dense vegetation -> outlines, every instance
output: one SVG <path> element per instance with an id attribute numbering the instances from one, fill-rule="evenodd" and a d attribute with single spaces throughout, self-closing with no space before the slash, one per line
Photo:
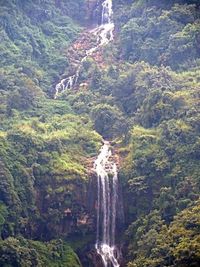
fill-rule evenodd
<path id="1" fill-rule="evenodd" d="M 96 154 L 100 146 L 101 138 L 92 128 L 92 124 L 88 116 L 76 116 L 67 101 L 53 101 L 46 96 L 51 96 L 52 90 L 68 63 L 65 57 L 65 51 L 69 45 L 79 34 L 85 19 L 82 15 L 82 21 L 75 20 L 84 10 L 83 5 L 85 1 L 69 1 L 65 2 L 43 1 L 0 1 L 1 5 L 1 43 L 0 95 L 0 114 L 1 120 L 0 133 L 0 232 L 2 240 L 0 246 L 0 266 L 80 266 L 74 253 L 64 244 L 59 240 L 52 243 L 44 244 L 26 239 L 49 240 L 59 238 L 64 238 L 73 231 L 79 231 L 74 221 L 84 213 L 86 202 L 84 195 L 86 194 L 88 181 L 87 170 L 87 159 Z"/>
<path id="2" fill-rule="evenodd" d="M 29 241 L 22 238 L 17 239 L 10 236 L 5 242 L 0 241 L 0 262 L 1 266 L 14 266 L 18 267 L 23 266 L 41 266 L 56 267 L 60 266 L 73 267 L 80 267 L 80 262 L 78 258 L 71 248 L 63 244 L 62 240 L 53 241 L 48 243 L 43 243 L 36 241 Z"/>
<path id="3" fill-rule="evenodd" d="M 119 21 L 119 30 L 118 49 L 122 58 L 130 62 L 126 72 L 122 71 L 118 82 L 114 86 L 113 92 L 122 106 L 123 111 L 134 121 L 130 131 L 128 144 L 121 151 L 127 153 L 121 173 L 121 177 L 128 200 L 126 214 L 129 221 L 133 221 L 126 232 L 126 238 L 128 245 L 129 267 L 138 266 L 199 266 L 200 261 L 199 246 L 200 233 L 199 228 L 199 191 L 200 187 L 199 178 L 199 99 L 200 78 L 199 67 L 200 48 L 199 43 L 200 30 L 199 17 L 200 13 L 196 5 L 190 5 L 180 2 L 170 1 L 166 4 L 162 1 L 137 1 L 131 5 L 117 10 L 117 21 Z"/>
<path id="4" fill-rule="evenodd" d="M 169 66 L 173 69 L 187 70 L 199 66 L 199 54 L 200 49 L 199 42 L 200 27 L 199 20 L 199 11 L 195 5 L 180 4 L 181 1 L 167 1 L 170 3 L 165 3 L 165 1 L 138 1 L 131 6 L 123 7 L 117 13 L 117 19 L 120 23 L 120 31 L 119 35 L 121 56 L 125 59 L 131 62 L 144 60 L 150 63 L 150 64 L 162 66 L 162 65 Z M 126 14 L 126 19 L 124 19 L 124 14 Z"/>
<path id="5" fill-rule="evenodd" d="M 81 68 L 80 83 L 85 84 L 76 91 L 66 92 L 53 101 L 52 97 L 55 85 L 62 74 L 70 70 L 67 49 L 88 23 L 87 1 L 45 1 L 1 0 L 0 20 L 1 28 L 0 59 L 0 228 L 0 266 L 62 266 L 77 267 L 81 264 L 67 242 L 82 249 L 86 243 L 91 241 L 90 235 L 94 230 L 93 226 L 78 223 L 85 216 L 93 217 L 87 202 L 91 163 L 99 148 L 103 137 L 112 140 L 120 153 L 121 165 L 119 174 L 123 192 L 125 220 L 123 239 L 126 263 L 130 267 L 189 266 L 198 267 L 200 263 L 200 217 L 199 202 L 200 182 L 199 178 L 200 142 L 200 114 L 199 110 L 200 82 L 200 20 L 199 1 L 114 0 L 115 42 L 100 50 L 101 57 L 100 63 L 93 57 L 87 59 Z"/>

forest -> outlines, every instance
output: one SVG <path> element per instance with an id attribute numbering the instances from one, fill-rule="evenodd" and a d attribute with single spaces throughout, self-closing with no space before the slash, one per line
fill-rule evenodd
<path id="1" fill-rule="evenodd" d="M 200 267 L 200 98 L 200 0 L 105 0 L 0 0 L 0 267 L 182 267 Z M 116 237 L 112 244 L 104 240 L 99 246 L 98 235 L 105 232 L 105 224 Z M 111 188 L 109 192 L 107 216 L 105 215 L 103 203 L 105 195 L 100 194 L 106 181 Z M 106 162 L 98 160 L 106 145 L 105 140 L 109 142 L 110 155 L 105 157 Z M 109 251 L 104 251 L 103 245 L 108 245 Z M 115 175 L 115 170 L 113 166 L 117 166 L 117 181 Z"/>

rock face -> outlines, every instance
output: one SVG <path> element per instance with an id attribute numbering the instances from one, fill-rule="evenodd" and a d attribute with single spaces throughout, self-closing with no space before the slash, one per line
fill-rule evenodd
<path id="1" fill-rule="evenodd" d="M 86 6 L 87 14 L 87 19 L 89 27 L 91 27 L 93 25 L 99 24 L 101 18 L 100 13 L 101 15 L 101 6 L 102 0 L 88 0 L 87 3 L 87 8 Z"/>
<path id="2" fill-rule="evenodd" d="M 61 238 L 77 234 L 81 236 L 83 232 L 89 234 L 93 233 L 95 224 L 94 223 L 95 212 L 94 211 L 94 196 L 90 197 L 92 195 L 87 191 L 92 191 L 95 189 L 91 189 L 90 182 L 86 181 L 72 181 L 67 185 L 68 189 L 68 192 L 65 191 L 58 193 L 51 197 L 38 191 L 38 207 L 41 214 L 44 218 L 47 223 L 44 225 L 39 223 L 39 228 L 37 231 L 46 233 L 45 239 L 51 239 L 51 237 L 57 236 Z M 62 186 L 66 188 L 66 184 Z M 71 204 L 68 204 L 70 200 Z"/>

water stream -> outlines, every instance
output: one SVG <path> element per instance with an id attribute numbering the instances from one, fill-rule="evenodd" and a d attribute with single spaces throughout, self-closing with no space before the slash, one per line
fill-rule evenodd
<path id="1" fill-rule="evenodd" d="M 94 164 L 94 168 L 97 175 L 97 186 L 98 190 L 97 195 L 97 230 L 96 245 L 95 245 L 97 253 L 101 256 L 104 267 L 112 266 L 113 267 L 118 267 L 120 266 L 117 259 L 117 250 L 115 244 L 116 216 L 117 212 L 116 208 L 118 197 L 118 177 L 117 166 L 111 152 L 110 146 L 109 142 L 105 141 L 97 158 Z M 56 85 L 54 98 L 56 99 L 60 93 L 62 93 L 69 89 L 73 89 L 78 82 L 80 72 L 83 62 L 90 56 L 100 47 L 106 45 L 113 40 L 113 33 L 114 29 L 112 4 L 112 0 L 105 0 L 102 4 L 101 24 L 89 32 L 91 34 L 95 36 L 97 41 L 95 46 L 85 51 L 85 56 L 81 59 L 76 71 L 74 74 L 62 80 Z"/>
<path id="2" fill-rule="evenodd" d="M 120 266 L 117 259 L 117 250 L 115 246 L 115 239 L 116 221 L 118 193 L 118 179 L 117 166 L 112 156 L 109 142 L 105 141 L 103 146 L 94 164 L 94 168 L 96 172 L 97 176 L 97 186 L 98 190 L 97 195 L 97 233 L 96 244 L 95 246 L 98 254 L 101 256 L 104 267 L 110 266 L 114 267 L 118 267 Z"/>
<path id="3" fill-rule="evenodd" d="M 82 65 L 82 63 L 98 49 L 98 48 L 107 44 L 111 41 L 113 40 L 113 38 L 114 24 L 112 19 L 113 15 L 112 4 L 112 0 L 104 0 L 102 4 L 101 24 L 95 28 L 90 31 L 89 33 L 95 35 L 97 39 L 97 45 L 85 51 L 85 55 L 80 61 L 80 63 L 75 73 L 72 75 L 68 77 L 63 79 L 57 84 L 55 88 L 54 99 L 55 99 L 62 93 L 69 89 L 73 89 L 77 84 L 79 77 L 80 72 Z"/>

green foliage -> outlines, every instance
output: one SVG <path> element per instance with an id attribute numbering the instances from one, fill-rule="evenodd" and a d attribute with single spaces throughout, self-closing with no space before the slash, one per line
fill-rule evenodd
<path id="1" fill-rule="evenodd" d="M 1 235 L 1 233 L 3 229 L 3 227 L 6 221 L 8 215 L 8 211 L 7 208 L 3 202 L 0 202 L 0 237 Z M 1 237 L 0 238 L 1 240 Z"/>
<path id="2" fill-rule="evenodd" d="M 168 187 L 173 189 L 165 192 L 168 196 L 162 199 L 162 193 L 160 196 L 160 200 L 159 208 L 164 210 L 161 211 L 163 217 L 167 222 L 171 220 L 176 211 L 176 203 L 173 199 L 166 200 L 172 193 L 180 197 L 177 204 L 179 207 L 179 201 L 186 197 L 192 200 L 193 196 L 189 197 L 189 195 L 182 195 L 178 193 L 178 188 L 184 180 L 187 185 L 187 178 L 190 177 L 191 183 L 199 183 L 197 174 L 199 169 L 198 159 L 190 156 L 193 154 L 193 149 L 198 139 L 197 135 L 191 127 L 180 120 L 177 121 L 171 120 L 160 125 L 160 127 L 155 129 L 146 129 L 139 127 L 134 127 L 132 134 L 132 143 L 130 148 L 130 152 L 126 160 L 126 163 L 124 167 L 124 174 L 128 180 L 129 190 L 134 193 L 133 196 L 133 203 L 135 203 L 135 210 L 143 212 L 148 211 L 152 206 L 151 202 L 156 198 L 159 191 L 163 187 Z M 191 189 L 193 193 L 198 192 L 193 185 Z M 139 197 L 140 201 L 136 200 L 136 196 Z M 162 202 L 166 206 L 162 208 Z M 166 204 L 170 202 L 170 206 Z"/>
<path id="3" fill-rule="evenodd" d="M 196 240 L 190 244 L 184 257 L 179 261 L 178 256 L 171 252 L 173 241 L 168 245 L 168 238 L 165 234 L 164 238 L 160 233 L 165 233 L 168 225 L 172 225 L 176 215 L 186 208 L 195 203 L 199 195 L 199 158 L 198 148 L 199 138 L 199 112 L 198 101 L 196 97 L 199 93 L 199 86 L 198 71 L 175 74 L 169 70 L 160 68 L 160 74 L 156 68 L 148 67 L 137 63 L 140 67 L 136 73 L 135 65 L 128 84 L 125 75 L 126 86 L 131 94 L 133 103 L 139 107 L 130 113 L 134 118 L 134 122 L 139 124 L 134 126 L 130 134 L 130 143 L 126 143 L 128 154 L 124 162 L 124 165 L 120 173 L 121 178 L 126 193 L 125 198 L 127 218 L 130 222 L 134 221 L 132 225 L 134 233 L 132 240 L 128 235 L 130 257 L 135 260 L 128 266 L 180 266 L 198 266 L 199 262 L 198 247 L 192 245 L 198 243 L 199 233 Z M 158 219 L 154 226 L 149 225 L 148 221 L 156 211 Z M 113 87 L 118 89 L 117 94 L 121 93 L 121 97 L 120 101 L 123 103 L 125 96 L 124 91 L 120 87 Z M 160 223 L 164 225 L 162 229 L 153 229 Z M 148 225 L 148 230 L 142 229 Z M 146 90 L 143 95 L 142 90 Z M 141 91 L 137 92 L 138 87 Z M 191 248 L 191 255 L 189 252 Z"/>
<path id="4" fill-rule="evenodd" d="M 89 213 L 86 195 L 90 176 L 88 172 L 101 145 L 102 137 L 115 141 L 121 153 L 120 166 L 120 179 L 123 191 L 127 230 L 126 236 L 128 267 L 188 266 L 199 266 L 199 192 L 200 126 L 199 103 L 200 73 L 199 69 L 199 12 L 197 8 L 197 1 L 119 0 L 113 1 L 116 30 L 114 42 L 83 62 L 79 79 L 82 84 L 79 89 L 65 92 L 55 100 L 47 98 L 53 95 L 54 87 L 61 74 L 70 72 L 72 59 L 66 58 L 66 49 L 78 35 L 82 26 L 90 16 L 91 11 L 86 9 L 88 1 L 61 1 L 1 0 L 0 23 L 1 27 L 0 62 L 0 227 L 0 266 L 60 266 L 79 267 L 80 263 L 72 250 L 60 240 L 43 243 L 31 240 L 49 240 L 57 238 L 71 238 L 74 247 L 81 250 L 87 243 L 92 241 L 90 225 L 78 225 L 77 221 Z"/>
<path id="5" fill-rule="evenodd" d="M 28 230 L 34 222 L 40 225 L 39 219 L 52 220 L 52 224 L 48 226 L 50 236 L 61 235 L 57 229 L 56 222 L 64 220 L 64 211 L 68 208 L 73 209 L 74 216 L 79 216 L 80 211 L 80 207 L 84 208 L 84 203 L 81 203 L 76 193 L 79 187 L 84 192 L 88 180 L 87 171 L 87 163 L 88 158 L 96 154 L 100 146 L 101 138 L 97 133 L 92 130 L 92 125 L 88 117 L 82 117 L 70 114 L 57 115 L 50 114 L 45 116 L 42 109 L 40 119 L 36 117 L 21 119 L 23 118 L 13 118 L 4 125 L 5 130 L 2 135 L 0 145 L 1 165 L 0 200 L 10 207 L 9 218 L 7 222 L 8 229 L 14 220 L 19 222 L 15 224 L 15 231 L 22 233 L 25 231 L 25 235 L 36 235 L 37 229 Z M 37 198 L 35 191 L 44 199 L 43 204 L 46 210 L 41 210 L 37 203 Z M 5 236 L 11 233 L 11 230 L 5 230 Z M 58 206 L 53 203 L 60 203 Z M 58 109 L 58 113 L 63 110 Z M 54 111 L 56 113 L 56 105 Z"/>
<path id="6" fill-rule="evenodd" d="M 106 138 L 116 137 L 117 136 L 123 133 L 126 129 L 127 125 L 123 120 L 121 112 L 117 108 L 116 106 L 112 106 L 107 104 L 98 104 L 92 111 L 92 117 L 94 121 L 94 126 L 98 133 L 99 133 Z"/>
<path id="7" fill-rule="evenodd" d="M 11 237 L 3 241 L 0 241 L 0 265 L 3 267 L 12 266 L 29 267 L 27 266 L 41 267 L 45 266 L 50 267 L 59 267 L 63 266 L 70 267 L 77 267 L 81 266 L 77 256 L 69 246 L 62 242 L 62 240 L 54 240 L 50 242 L 46 243 L 42 243 L 37 241 L 33 241 L 27 240 L 21 237 L 15 238 Z"/>
<path id="8" fill-rule="evenodd" d="M 165 2 L 167 1 L 135 1 L 132 5 L 127 8 L 127 6 L 121 7 L 117 13 L 117 20 L 120 25 L 119 48 L 124 58 L 132 62 L 145 60 L 144 61 L 161 66 L 162 65 L 169 65 L 174 69 L 186 69 L 196 67 L 199 63 L 199 12 L 195 5 L 191 5 L 175 4 L 172 6 L 173 1 Z M 124 12 L 126 15 L 126 19 L 124 19 Z"/>
<path id="9" fill-rule="evenodd" d="M 1 41 L 0 50 L 1 62 L 0 66 L 3 80 L 6 82 L 2 84 L 1 90 L 10 92 L 9 102 L 8 106 L 24 108 L 29 100 L 29 98 L 23 99 L 35 91 L 35 87 L 39 86 L 50 95 L 52 86 L 58 79 L 59 74 L 62 74 L 67 66 L 67 60 L 64 55 L 64 50 L 77 35 L 80 30 L 80 26 L 72 20 L 69 16 L 76 17 L 79 15 L 73 10 L 84 10 L 84 1 L 81 0 L 75 3 L 71 0 L 66 3 L 62 1 L 52 1 L 48 3 L 35 1 L 3 1 L 1 4 L 0 22 L 1 28 Z M 10 75 L 12 80 L 15 79 L 15 84 L 11 84 L 9 80 Z M 26 84 L 21 85 L 29 79 L 28 92 Z M 5 86 L 8 84 L 12 86 Z"/>
<path id="10" fill-rule="evenodd" d="M 200 248 L 199 244 L 200 233 L 199 229 L 200 221 L 200 209 L 199 202 L 196 202 L 193 207 L 186 209 L 173 219 L 175 220 L 167 227 L 156 213 L 151 214 L 141 220 L 136 222 L 130 226 L 127 233 L 129 237 L 134 239 L 134 242 L 130 249 L 134 255 L 134 261 L 128 264 L 129 267 L 154 266 L 154 267 L 161 266 L 199 266 L 200 260 Z"/>

